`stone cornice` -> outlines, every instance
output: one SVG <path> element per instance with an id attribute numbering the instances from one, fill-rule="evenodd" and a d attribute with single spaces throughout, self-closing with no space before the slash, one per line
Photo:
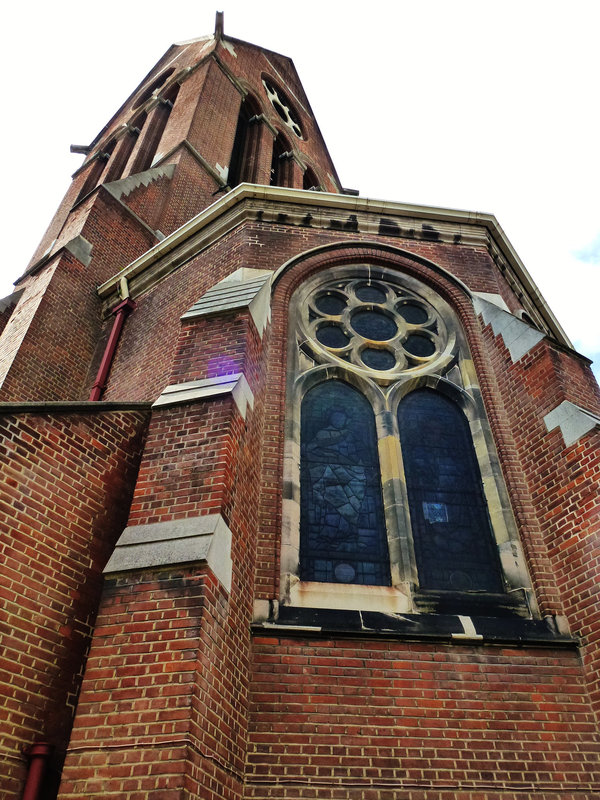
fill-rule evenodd
<path id="1" fill-rule="evenodd" d="M 240 184 L 164 239 L 99 287 L 98 292 L 109 308 L 118 299 L 117 289 L 120 278 L 127 277 L 133 297 L 138 296 L 172 271 L 180 267 L 227 232 L 244 221 L 259 219 L 263 222 L 303 225 L 335 231 L 360 233 L 373 240 L 376 235 L 395 236 L 418 240 L 485 247 L 507 278 L 531 304 L 555 338 L 568 347 L 573 347 L 493 214 L 377 200 L 349 195 L 247 184 Z"/>

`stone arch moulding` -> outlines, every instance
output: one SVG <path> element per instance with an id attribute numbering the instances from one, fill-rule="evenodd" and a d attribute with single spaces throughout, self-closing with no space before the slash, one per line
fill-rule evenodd
<path id="1" fill-rule="evenodd" d="M 419 584 L 402 451 L 396 418 L 402 399 L 421 388 L 437 393 L 451 401 L 466 419 L 481 479 L 494 546 L 501 569 L 503 591 L 484 601 L 478 597 L 478 609 L 529 616 L 537 613 L 522 549 L 481 394 L 465 330 L 474 317 L 468 288 L 444 269 L 423 258 L 396 248 L 346 242 L 314 249 L 282 266 L 274 275 L 273 292 L 282 291 L 289 302 L 282 537 L 280 556 L 280 605 L 396 612 L 437 611 L 469 615 L 470 592 L 423 592 Z M 306 519 L 301 500 L 301 413 L 303 400 L 311 389 L 334 379 L 355 388 L 369 401 L 375 419 L 390 562 L 391 585 L 372 586 L 308 580 L 302 578 L 300 567 L 302 513 Z M 394 322 L 400 333 L 373 348 L 376 365 L 379 352 L 386 352 L 383 368 L 366 366 L 362 359 L 369 344 L 351 331 L 358 314 L 366 311 Z M 350 334 L 348 342 L 320 342 L 320 333 L 328 326 Z M 358 299 L 362 285 L 376 287 L 388 297 L 371 303 Z M 425 342 L 426 355 L 412 355 L 403 348 L 412 337 Z M 346 300 L 348 307 L 336 314 L 335 308 L 320 312 L 315 303 L 329 296 L 329 305 Z M 397 310 L 411 305 L 408 324 Z M 348 576 L 349 568 L 339 572 Z"/>

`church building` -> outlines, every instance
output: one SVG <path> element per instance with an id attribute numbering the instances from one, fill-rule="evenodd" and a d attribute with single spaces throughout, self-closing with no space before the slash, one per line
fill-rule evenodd
<path id="1" fill-rule="evenodd" d="M 6 800 L 319 800 L 584 800 L 600 796 L 600 393 L 587 360 L 574 349 L 493 215 L 373 200 L 343 188 L 291 59 L 228 36 L 218 13 L 215 34 L 171 47 L 89 146 L 73 146 L 86 157 L 14 293 L 0 302 L 0 627 L 1 637 L 0 794 Z"/>

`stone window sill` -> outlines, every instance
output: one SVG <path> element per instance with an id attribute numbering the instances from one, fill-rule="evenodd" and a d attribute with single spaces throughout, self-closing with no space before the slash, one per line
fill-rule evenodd
<path id="1" fill-rule="evenodd" d="M 269 632 L 287 636 L 331 636 L 352 638 L 369 636 L 409 640 L 424 640 L 445 642 L 457 644 L 497 644 L 519 646 L 575 647 L 580 643 L 576 638 L 560 633 L 553 618 L 537 619 L 526 619 L 515 615 L 493 616 L 468 616 L 461 614 L 439 613 L 387 613 L 383 612 L 280 606 L 277 617 L 252 625 L 253 632 L 265 634 Z"/>

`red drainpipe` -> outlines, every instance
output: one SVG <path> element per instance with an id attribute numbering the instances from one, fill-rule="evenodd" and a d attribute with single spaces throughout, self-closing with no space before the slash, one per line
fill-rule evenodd
<path id="1" fill-rule="evenodd" d="M 115 317 L 112 328 L 98 372 L 89 397 L 90 402 L 99 400 L 105 387 L 121 332 L 125 321 L 128 315 L 136 306 L 135 302 L 128 298 L 117 305 L 113 310 Z"/>
<path id="2" fill-rule="evenodd" d="M 53 746 L 44 742 L 40 742 L 31 745 L 24 753 L 30 758 L 28 771 L 25 785 L 22 800 L 39 800 L 43 786 L 43 782 L 49 760 L 53 750 Z"/>

